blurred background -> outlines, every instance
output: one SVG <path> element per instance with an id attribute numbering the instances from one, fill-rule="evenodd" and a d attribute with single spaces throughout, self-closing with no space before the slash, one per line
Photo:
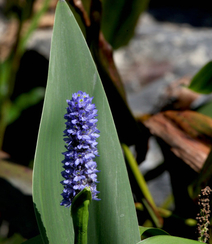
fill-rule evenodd
<path id="1" fill-rule="evenodd" d="M 126 96 L 126 100 L 133 116 L 143 122 L 150 116 L 169 109 L 180 110 L 195 108 L 211 100 L 211 95 L 190 94 L 181 92 L 181 87 L 189 84 L 192 77 L 206 64 L 212 59 L 212 9 L 209 1 L 204 0 L 200 2 L 155 0 L 129 1 L 121 1 L 122 5 L 118 6 L 118 1 L 109 2 L 103 0 L 100 27 L 108 43 L 112 46 L 114 59 Z M 32 203 L 32 177 L 33 161 L 47 78 L 52 31 L 57 0 L 0 0 L 0 143 L 0 243 L 17 244 L 39 234 Z M 164 155 L 156 139 L 151 135 L 148 141 L 148 151 L 144 158 L 137 161 L 139 168 L 143 174 L 147 174 L 148 185 L 157 206 L 161 205 L 172 193 L 172 185 L 169 172 L 164 169 L 154 177 L 149 177 L 148 172 L 161 165 L 164 160 Z M 177 207 L 172 200 L 167 208 L 173 212 Z M 76 9 L 76 1 L 68 1 L 71 7 Z M 188 171 L 192 176 L 196 176 L 196 171 Z M 133 153 L 136 149 L 131 147 Z M 99 1 L 93 1 L 95 5 Z"/>

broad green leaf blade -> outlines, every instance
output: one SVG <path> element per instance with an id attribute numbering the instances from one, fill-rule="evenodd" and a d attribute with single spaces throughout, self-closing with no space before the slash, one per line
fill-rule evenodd
<path id="1" fill-rule="evenodd" d="M 212 61 L 211 61 L 208 63 L 202 68 L 199 71 L 193 78 L 188 88 L 189 88 L 194 91 L 200 93 L 208 94 L 212 92 Z"/>
<path id="2" fill-rule="evenodd" d="M 133 36 L 135 27 L 137 23 L 139 17 L 142 12 L 146 10 L 147 6 L 148 6 L 149 0 L 102 0 L 103 5 L 102 24 L 101 26 L 103 33 L 106 39 L 112 46 L 115 49 L 127 44 Z"/>
<path id="3" fill-rule="evenodd" d="M 178 237 L 171 236 L 167 235 L 157 235 L 159 236 L 154 236 L 146 239 L 137 243 L 138 244 L 196 244 L 200 242 L 194 240 Z"/>
<path id="4" fill-rule="evenodd" d="M 97 127 L 101 132 L 98 141 L 98 148 L 100 157 L 97 158 L 98 169 L 102 171 L 98 175 L 99 184 L 98 189 L 100 192 L 99 197 L 102 201 L 92 201 L 90 207 L 88 230 L 88 244 L 111 243 L 109 244 L 137 243 L 140 239 L 135 210 L 124 160 L 112 117 L 106 97 L 97 71 L 83 36 L 67 4 L 63 1 L 59 1 L 57 6 L 52 41 L 49 71 L 44 105 L 37 143 L 33 179 L 33 197 L 37 216 L 42 236 L 46 243 L 56 244 L 61 243 L 65 244 L 74 242 L 74 235 L 71 216 L 70 218 L 70 209 L 60 206 L 61 195 L 63 188 L 60 182 L 63 179 L 61 175 L 63 155 L 61 153 L 65 151 L 63 137 L 63 132 L 65 125 L 64 115 L 67 107 L 66 100 L 71 98 L 72 93 L 82 90 L 94 97 L 93 101 L 98 109 L 98 122 Z"/>

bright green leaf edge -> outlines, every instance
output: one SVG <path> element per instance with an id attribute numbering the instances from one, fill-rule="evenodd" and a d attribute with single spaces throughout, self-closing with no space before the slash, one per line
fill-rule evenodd
<path id="1" fill-rule="evenodd" d="M 98 148 L 100 157 L 96 159 L 100 172 L 98 176 L 99 183 L 97 188 L 100 192 L 99 197 L 101 201 L 92 201 L 90 208 L 88 243 L 97 244 L 98 243 L 122 244 L 137 243 L 140 239 L 136 214 L 124 160 L 115 127 L 109 107 L 108 102 L 99 77 L 97 70 L 83 36 L 76 22 L 74 17 L 65 1 L 59 1 L 56 10 L 55 21 L 51 47 L 49 71 L 46 91 L 36 150 L 33 177 L 33 197 L 36 214 L 40 230 L 44 243 L 56 244 L 61 243 L 66 244 L 74 242 L 74 236 L 72 222 L 70 215 L 70 209 L 60 206 L 61 195 L 63 188 L 60 182 L 63 179 L 61 175 L 63 155 L 60 153 L 65 151 L 63 139 L 63 132 L 65 125 L 64 115 L 67 108 L 66 99 L 70 99 L 72 93 L 82 90 L 94 97 L 93 101 L 96 105 L 99 114 L 97 127 L 101 132 L 98 141 Z"/>
<path id="2" fill-rule="evenodd" d="M 170 235 L 165 231 L 163 230 L 158 228 L 148 227 L 139 226 L 140 235 L 146 237 L 150 236 L 163 235 Z"/>
<path id="3" fill-rule="evenodd" d="M 208 94 L 212 92 L 212 61 L 211 61 L 206 64 L 206 65 L 202 67 L 192 79 L 190 84 L 188 88 L 194 91 L 199 93 Z"/>
<path id="4" fill-rule="evenodd" d="M 146 239 L 137 243 L 138 244 L 192 244 L 199 243 L 199 242 L 194 240 L 178 237 L 171 236 L 165 235 L 156 235 L 158 236 L 154 236 Z"/>

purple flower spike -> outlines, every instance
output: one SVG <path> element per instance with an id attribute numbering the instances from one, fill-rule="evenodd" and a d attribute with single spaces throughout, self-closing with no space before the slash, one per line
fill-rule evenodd
<path id="1" fill-rule="evenodd" d="M 97 170 L 97 165 L 94 159 L 98 154 L 97 148 L 97 144 L 96 140 L 99 136 L 100 131 L 96 128 L 96 122 L 99 121 L 95 118 L 97 115 L 97 110 L 94 104 L 91 103 L 93 98 L 89 97 L 89 95 L 81 91 L 77 91 L 79 92 L 73 94 L 71 100 L 67 100 L 68 105 L 67 112 L 64 117 L 68 121 L 64 124 L 66 124 L 66 128 L 64 132 L 66 147 L 67 151 L 63 153 L 65 158 L 62 162 L 65 170 L 61 172 L 62 175 L 65 179 L 61 183 L 64 187 L 63 194 L 62 192 L 63 199 L 60 204 L 67 207 L 70 207 L 74 197 L 81 191 L 86 187 L 90 187 L 91 192 L 93 200 L 99 200 L 96 193 L 98 193 L 96 183 L 98 183 L 96 173 L 100 171 Z"/>

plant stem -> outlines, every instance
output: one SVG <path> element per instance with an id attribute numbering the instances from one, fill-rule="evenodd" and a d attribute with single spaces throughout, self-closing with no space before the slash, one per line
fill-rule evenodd
<path id="1" fill-rule="evenodd" d="M 87 230 L 88 226 L 89 212 L 88 208 L 90 204 L 92 198 L 90 188 L 85 187 L 81 192 L 76 195 L 72 203 L 71 208 L 71 215 L 73 219 L 73 221 L 75 236 L 74 244 L 87 244 Z"/>
<path id="2" fill-rule="evenodd" d="M 156 206 L 151 194 L 149 190 L 145 180 L 139 169 L 136 161 L 130 150 L 127 145 L 123 144 L 122 143 L 122 147 L 124 151 L 124 153 L 126 157 L 130 167 L 134 175 L 137 182 L 145 197 L 154 208 L 156 208 Z"/>

